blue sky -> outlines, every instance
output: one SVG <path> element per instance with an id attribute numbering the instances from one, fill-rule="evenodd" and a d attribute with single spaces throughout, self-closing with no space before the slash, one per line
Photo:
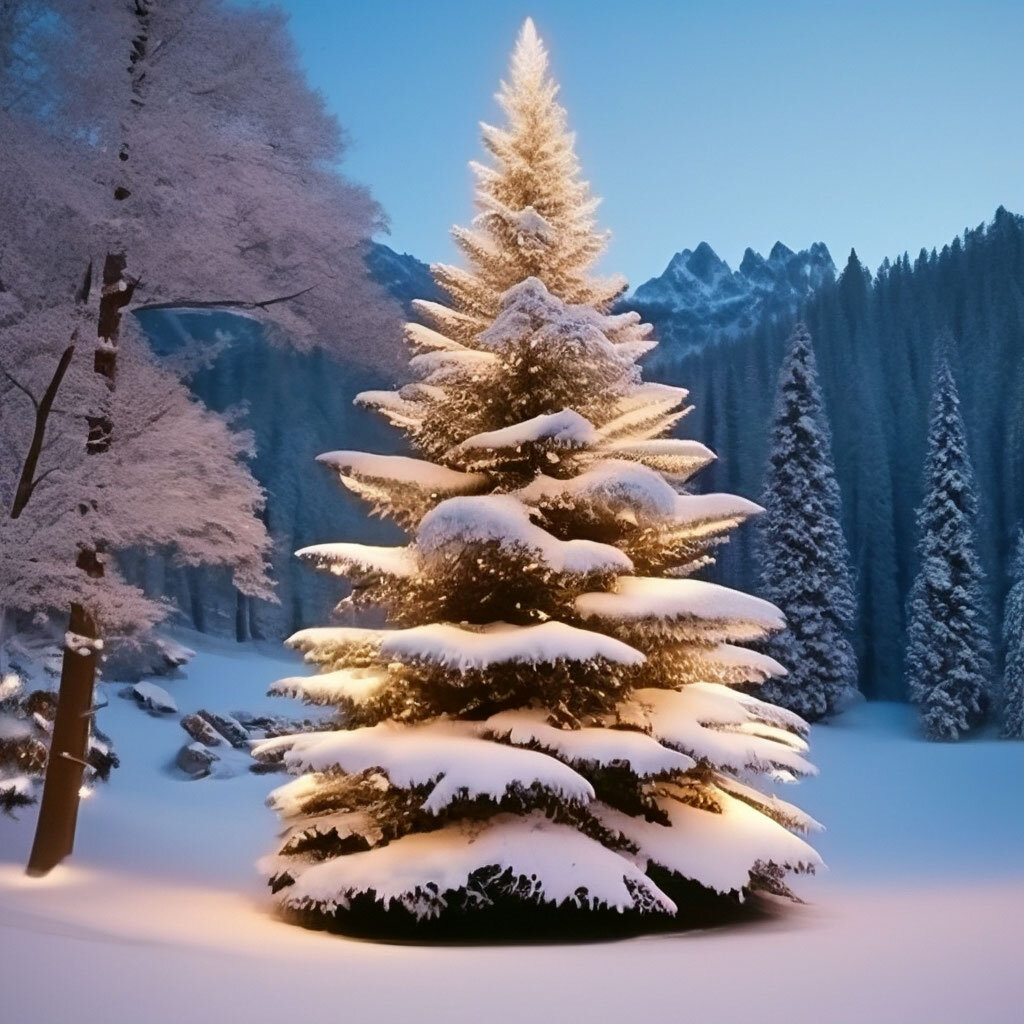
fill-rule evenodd
<path id="1" fill-rule="evenodd" d="M 661 271 L 674 252 L 706 240 L 735 267 L 747 245 L 766 252 L 778 238 L 794 249 L 825 240 L 840 265 L 852 245 L 872 269 L 885 257 L 944 243 L 963 228 L 990 218 L 998 204 L 1024 212 L 1024 55 L 1024 4 L 1018 0 L 959 2 L 759 0 L 574 0 L 375 0 L 283 0 L 308 73 L 352 136 L 346 173 L 369 185 L 391 219 L 390 245 L 426 260 L 455 258 L 447 227 L 472 217 L 471 180 L 465 162 L 481 155 L 476 123 L 500 117 L 493 97 L 519 25 L 530 14 L 549 47 L 586 175 L 604 200 L 600 215 L 614 235 L 604 268 L 626 273 L 634 285 Z"/>

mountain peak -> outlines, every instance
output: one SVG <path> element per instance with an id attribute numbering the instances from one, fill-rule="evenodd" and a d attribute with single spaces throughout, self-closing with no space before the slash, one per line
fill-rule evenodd
<path id="1" fill-rule="evenodd" d="M 793 318 L 826 278 L 835 275 L 835 267 L 825 243 L 815 243 L 808 249 L 795 252 L 778 240 L 772 247 L 767 258 L 751 248 L 747 248 L 737 270 L 733 272 L 706 241 L 676 253 L 663 274 L 640 285 L 626 304 L 654 323 L 662 343 L 661 356 L 741 334 L 766 318 Z"/>

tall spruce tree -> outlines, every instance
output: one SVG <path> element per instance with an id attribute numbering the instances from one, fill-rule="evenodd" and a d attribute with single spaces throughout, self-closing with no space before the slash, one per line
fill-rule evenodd
<path id="1" fill-rule="evenodd" d="M 1005 647 L 1002 695 L 1002 736 L 1013 739 L 1024 739 L 1024 528 L 1018 534 L 1011 570 L 1012 585 L 1005 604 L 1003 622 L 1003 639 Z"/>
<path id="2" fill-rule="evenodd" d="M 360 397 L 403 428 L 423 459 L 337 451 L 320 457 L 347 486 L 410 531 L 411 543 L 399 548 L 329 542 L 299 554 L 355 582 L 352 604 L 385 609 L 391 628 L 312 628 L 289 640 L 321 673 L 277 682 L 271 691 L 338 708 L 339 716 L 321 731 L 275 738 L 257 746 L 256 757 L 300 775 L 269 797 L 287 829 L 265 870 L 286 914 L 337 929 L 423 930 L 427 921 L 486 925 L 491 935 L 516 921 L 535 931 L 608 912 L 611 921 L 720 914 L 752 891 L 785 892 L 784 873 L 814 868 L 818 855 L 795 833 L 815 826 L 800 810 L 754 788 L 758 774 L 790 778 L 809 772 L 801 718 L 736 689 L 782 671 L 773 659 L 738 645 L 780 628 L 783 617 L 769 602 L 687 577 L 732 528 L 760 509 L 741 497 L 681 494 L 681 485 L 713 457 L 702 444 L 664 436 L 685 412 L 683 389 L 641 382 L 635 360 L 652 346 L 637 315 L 605 312 L 621 285 L 595 283 L 589 272 L 602 247 L 541 43 L 527 21 L 500 96 L 510 126 L 484 131 L 496 165 L 478 170 L 480 214 L 471 232 L 461 232 L 471 269 L 434 268 L 452 303 L 418 305 L 435 327 L 409 326 L 417 383 Z"/>
<path id="3" fill-rule="evenodd" d="M 954 740 L 981 720 L 987 699 L 991 657 L 983 573 L 976 550 L 975 527 L 977 508 L 974 480 L 956 386 L 946 345 L 942 347 L 935 372 L 924 474 L 924 499 L 917 512 L 919 564 L 908 602 L 907 684 L 911 699 L 920 706 L 924 735 L 934 740 Z"/>
<path id="4" fill-rule="evenodd" d="M 857 666 L 850 638 L 856 612 L 856 601 L 849 568 L 849 555 L 840 523 L 840 500 L 810 334 L 802 323 L 795 330 L 782 366 L 763 499 L 766 511 L 761 521 L 761 588 L 764 596 L 777 605 L 786 616 L 789 629 L 771 639 L 769 649 L 789 670 L 787 675 L 770 679 L 762 688 L 759 696 L 812 720 L 831 714 L 856 690 Z"/>

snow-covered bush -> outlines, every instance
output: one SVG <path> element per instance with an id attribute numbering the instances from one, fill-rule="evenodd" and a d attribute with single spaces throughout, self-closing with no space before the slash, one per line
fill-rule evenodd
<path id="1" fill-rule="evenodd" d="M 740 646 L 783 627 L 782 614 L 766 601 L 690 577 L 731 530 L 760 509 L 742 497 L 686 494 L 682 485 L 714 456 L 699 443 L 666 436 L 686 411 L 684 389 L 643 382 L 636 361 L 654 345 L 637 315 L 607 312 L 624 284 L 594 280 L 589 272 L 602 247 L 542 46 L 527 21 L 500 96 L 511 125 L 483 130 L 495 167 L 477 167 L 479 216 L 472 229 L 455 231 L 472 269 L 434 268 L 452 304 L 419 303 L 423 324 L 409 327 L 416 381 L 397 392 L 364 393 L 360 398 L 403 429 L 422 459 L 336 451 L 321 457 L 346 486 L 409 530 L 409 544 L 398 548 L 327 542 L 300 551 L 302 557 L 355 583 L 348 605 L 386 610 L 390 628 L 330 627 L 303 629 L 289 640 L 320 673 L 279 681 L 271 691 L 338 709 L 328 727 L 258 743 L 255 756 L 298 775 L 269 798 L 286 825 L 282 843 L 264 867 L 284 910 L 305 922 L 344 929 L 426 927 L 429 922 L 485 922 L 494 934 L 519 923 L 536 932 L 564 920 L 693 920 L 725 911 L 753 891 L 786 892 L 784 873 L 814 868 L 819 858 L 797 833 L 815 826 L 801 811 L 755 787 L 759 777 L 785 781 L 809 773 L 803 720 L 738 689 L 784 671 L 773 659 Z"/>

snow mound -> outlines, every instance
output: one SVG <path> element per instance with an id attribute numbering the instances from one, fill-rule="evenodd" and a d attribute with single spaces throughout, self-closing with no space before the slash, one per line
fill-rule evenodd
<path id="1" fill-rule="evenodd" d="M 523 816 L 500 815 L 483 824 L 458 823 L 433 832 L 408 835 L 383 847 L 341 857 L 309 867 L 281 896 L 284 906 L 299 907 L 317 906 L 328 911 L 347 907 L 353 894 L 372 890 L 386 908 L 397 902 L 422 918 L 438 915 L 445 906 L 445 893 L 467 887 L 471 875 L 480 868 L 493 867 L 529 881 L 537 902 L 590 907 L 601 905 L 619 910 L 638 909 L 675 913 L 675 905 L 634 864 L 567 825 L 555 824 L 539 813 Z"/>
<path id="2" fill-rule="evenodd" d="M 750 633 L 750 638 L 762 635 L 764 631 L 784 628 L 785 620 L 780 611 L 767 601 L 723 586 L 693 579 L 661 578 L 624 576 L 618 578 L 612 591 L 584 593 L 575 602 L 576 611 L 583 617 L 625 622 L 656 620 L 696 619 L 748 623 L 757 628 Z"/>
<path id="3" fill-rule="evenodd" d="M 647 863 L 653 863 L 722 893 L 739 892 L 749 884 L 751 871 L 759 866 L 772 864 L 797 871 L 813 870 L 822 865 L 821 858 L 804 840 L 739 799 L 717 789 L 713 794 L 721 812 L 696 808 L 678 798 L 682 794 L 675 787 L 666 786 L 656 802 L 671 820 L 668 826 L 633 817 L 603 805 L 594 805 L 595 813 L 607 827 L 616 830 L 639 847 L 639 855 Z"/>
<path id="4" fill-rule="evenodd" d="M 437 781 L 422 807 L 430 813 L 438 813 L 459 797 L 488 797 L 496 801 L 513 791 L 537 785 L 556 794 L 564 800 L 585 803 L 595 798 L 591 785 L 570 767 L 545 754 L 480 738 L 475 724 L 443 720 L 414 726 L 390 722 L 353 730 L 302 733 L 267 740 L 254 746 L 253 755 L 261 760 L 281 757 L 290 771 L 340 771 L 353 774 L 377 768 L 385 773 L 392 785 L 405 789 Z"/>
<path id="5" fill-rule="evenodd" d="M 604 767 L 624 763 L 636 776 L 647 777 L 673 772 L 684 772 L 694 767 L 696 762 L 690 757 L 664 746 L 646 734 L 632 730 L 591 727 L 576 729 L 561 729 L 547 723 L 547 713 L 541 710 L 502 711 L 483 722 L 486 731 L 515 745 L 537 745 L 556 754 L 571 764 Z"/>
<path id="6" fill-rule="evenodd" d="M 126 689 L 125 693 L 136 700 L 140 707 L 158 713 L 176 713 L 178 709 L 177 704 L 168 692 L 157 684 L 147 681 L 143 681 L 134 684 Z"/>
<path id="7" fill-rule="evenodd" d="M 557 572 L 588 574 L 596 572 L 631 571 L 633 562 L 614 546 L 586 540 L 561 541 L 530 521 L 528 511 L 520 501 L 510 495 L 488 495 L 484 496 L 451 498 L 442 502 L 424 517 L 419 526 L 416 537 L 418 549 L 427 556 L 449 546 L 497 541 L 503 549 L 519 549 L 538 559 Z"/>

